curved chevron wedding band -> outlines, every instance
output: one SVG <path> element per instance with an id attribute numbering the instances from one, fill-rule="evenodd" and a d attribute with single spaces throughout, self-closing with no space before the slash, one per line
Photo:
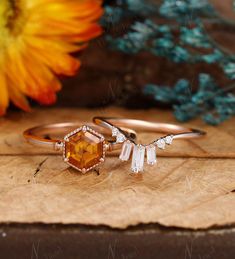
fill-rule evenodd
<path id="1" fill-rule="evenodd" d="M 64 161 L 69 165 L 79 171 L 85 173 L 97 167 L 105 161 L 106 152 L 117 149 L 121 149 L 121 145 L 112 139 L 105 138 L 105 134 L 111 135 L 109 130 L 95 125 L 90 123 L 82 126 L 77 123 L 70 122 L 72 123 L 61 123 L 42 125 L 32 128 L 25 130 L 23 134 L 26 140 L 30 143 L 42 146 L 57 151 L 62 151 Z M 122 128 L 121 130 L 128 139 L 134 140 L 136 138 L 136 134 L 133 130 Z M 55 136 L 61 134 L 67 134 L 62 138 L 58 138 Z"/>
<path id="2" fill-rule="evenodd" d="M 122 161 L 128 161 L 132 155 L 131 170 L 135 173 L 141 172 L 144 170 L 144 166 L 145 154 L 147 158 L 147 164 L 152 165 L 156 164 L 157 160 L 157 148 L 161 149 L 165 149 L 166 145 L 171 145 L 173 140 L 177 139 L 192 138 L 202 137 L 202 136 L 206 135 L 206 132 L 196 129 L 188 128 L 177 125 L 164 123 L 148 122 L 149 121 L 130 119 L 108 118 L 102 117 L 94 117 L 93 122 L 98 125 L 110 130 L 112 134 L 116 139 L 116 143 L 122 143 L 122 147 L 121 152 L 119 158 Z M 128 137 L 119 127 L 129 127 L 135 130 L 148 131 L 152 132 L 169 133 L 162 137 L 154 140 L 150 143 L 146 144 L 139 144 L 134 140 Z"/>

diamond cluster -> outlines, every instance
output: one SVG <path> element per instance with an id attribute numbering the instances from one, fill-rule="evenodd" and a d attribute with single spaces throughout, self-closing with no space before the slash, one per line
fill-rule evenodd
<path id="1" fill-rule="evenodd" d="M 165 149 L 166 144 L 168 145 L 172 144 L 173 139 L 173 135 L 168 135 L 148 145 L 145 145 L 135 144 L 128 140 L 125 140 L 123 144 L 119 159 L 123 161 L 128 161 L 130 158 L 132 152 L 132 158 L 131 169 L 133 173 L 138 173 L 143 171 L 144 167 L 145 153 L 147 157 L 147 164 L 152 165 L 156 164 L 157 163 L 157 159 L 156 152 L 157 148 L 161 149 Z M 119 133 L 114 133 L 117 134 Z"/>
<path id="2" fill-rule="evenodd" d="M 112 136 L 115 137 L 116 137 L 116 143 L 122 143 L 126 141 L 126 138 L 124 134 L 120 132 L 120 130 L 118 128 L 114 127 L 112 127 Z"/>

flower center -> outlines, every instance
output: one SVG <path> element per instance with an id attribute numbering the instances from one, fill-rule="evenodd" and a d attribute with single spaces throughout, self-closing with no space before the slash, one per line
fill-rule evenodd
<path id="1" fill-rule="evenodd" d="M 23 14 L 23 8 L 22 1 L 20 0 L 2 0 L 0 8 L 0 33 L 2 37 L 1 37 L 3 42 L 5 36 L 5 42 L 7 39 L 7 37 L 11 36 L 15 37 L 19 35 L 22 31 L 25 19 L 25 17 Z M 0 44 L 1 46 L 1 41 Z"/>
<path id="2" fill-rule="evenodd" d="M 25 14 L 24 9 L 25 9 L 21 0 L 9 0 L 9 13 L 6 20 L 6 27 L 11 35 L 16 37 L 17 36 L 20 34 L 21 34 L 22 30 L 23 30 L 26 19 L 25 18 Z"/>
<path id="3" fill-rule="evenodd" d="M 19 1 L 17 0 L 9 0 L 9 7 L 11 11 L 9 13 L 8 18 L 7 16 L 6 27 L 12 32 L 14 32 L 17 26 L 13 26 L 16 25 L 17 25 L 17 21 L 20 16 L 21 13 Z"/>

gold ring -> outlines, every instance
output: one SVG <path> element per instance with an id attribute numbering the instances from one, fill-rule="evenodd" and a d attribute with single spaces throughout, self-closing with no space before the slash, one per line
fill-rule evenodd
<path id="1" fill-rule="evenodd" d="M 113 137 L 105 137 L 105 135 L 111 135 L 109 130 L 91 123 L 87 123 L 84 125 L 74 122 L 70 122 L 66 123 L 61 123 L 41 125 L 28 129 L 23 132 L 23 136 L 29 143 L 42 146 L 49 149 L 62 152 L 64 161 L 69 165 L 79 171 L 85 173 L 97 167 L 105 161 L 106 152 L 119 149 L 121 148 L 121 144 L 114 140 Z M 134 141 L 136 137 L 135 131 L 125 128 L 120 129 L 124 134 L 124 135 Z M 58 135 L 63 135 L 63 137 L 58 137 Z"/>

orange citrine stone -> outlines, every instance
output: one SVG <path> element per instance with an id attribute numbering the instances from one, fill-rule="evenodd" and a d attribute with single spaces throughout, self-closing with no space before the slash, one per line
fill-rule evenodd
<path id="1" fill-rule="evenodd" d="M 69 164 L 70 164 L 80 170 L 87 170 L 94 166 L 98 164 L 103 156 L 103 148 L 104 140 L 100 137 L 92 133 L 92 132 L 87 131 L 83 132 L 82 130 L 69 137 L 69 141 L 65 143 L 65 156 L 67 159 Z"/>

